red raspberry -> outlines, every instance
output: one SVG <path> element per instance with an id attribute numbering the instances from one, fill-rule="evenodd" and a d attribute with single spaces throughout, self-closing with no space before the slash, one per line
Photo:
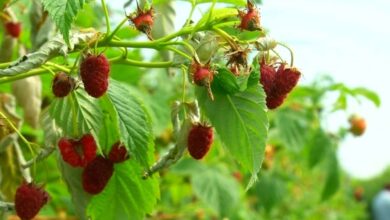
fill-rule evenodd
<path id="1" fill-rule="evenodd" d="M 105 158 L 101 156 L 98 156 L 88 164 L 85 168 L 82 174 L 82 179 L 83 189 L 90 194 L 95 195 L 101 192 L 105 187 L 109 180 L 113 174 L 114 169 L 113 164 L 110 160 Z"/>
<path id="2" fill-rule="evenodd" d="M 197 61 L 193 61 L 190 68 L 192 79 L 195 84 L 199 86 L 209 86 L 213 80 L 213 72 L 211 69 L 209 64 L 202 65 Z"/>
<path id="3" fill-rule="evenodd" d="M 25 182 L 17 188 L 15 196 L 15 206 L 16 214 L 23 220 L 29 220 L 33 218 L 48 201 L 49 197 L 48 193 L 40 187 L 37 186 L 32 183 L 27 183 Z"/>
<path id="4" fill-rule="evenodd" d="M 291 92 L 292 90 L 296 85 L 301 75 L 300 71 L 298 69 L 289 67 L 285 68 L 285 64 L 281 64 L 278 69 L 276 76 L 273 93 L 278 96 L 282 96 Z"/>
<path id="5" fill-rule="evenodd" d="M 238 27 L 242 30 L 248 30 L 250 31 L 261 30 L 260 23 L 260 17 L 258 9 L 255 6 L 250 0 L 249 0 L 247 2 L 247 11 L 238 11 L 241 22 L 239 26 Z"/>
<path id="6" fill-rule="evenodd" d="M 207 153 L 208 152 L 213 141 L 213 131 L 212 127 L 203 125 L 201 124 L 195 124 L 191 129 L 189 133 L 187 142 L 188 148 L 190 154 L 193 158 L 198 160 L 203 158 Z"/>
<path id="7" fill-rule="evenodd" d="M 52 86 L 52 90 L 53 94 L 57 97 L 64 97 L 68 95 L 75 87 L 75 80 L 67 74 L 63 72 L 60 72 L 56 74 L 53 80 Z"/>
<path id="8" fill-rule="evenodd" d="M 275 109 L 281 105 L 282 105 L 287 95 L 279 96 L 268 96 L 267 94 L 266 100 L 266 104 L 269 110 L 270 109 Z"/>
<path id="9" fill-rule="evenodd" d="M 276 75 L 276 70 L 272 66 L 265 64 L 261 64 L 260 69 L 261 76 L 260 77 L 260 82 L 263 86 L 265 92 L 267 96 L 270 96 L 272 94 L 272 90 L 274 86 L 274 83 Z"/>
<path id="10" fill-rule="evenodd" d="M 102 54 L 97 56 L 89 54 L 83 61 L 80 66 L 80 72 L 81 78 L 84 84 L 86 92 L 93 97 L 97 98 L 105 94 L 108 88 L 108 81 L 110 69 L 109 63 L 106 57 Z"/>
<path id="11" fill-rule="evenodd" d="M 130 158 L 129 157 L 127 150 L 125 146 L 119 142 L 118 142 L 113 145 L 109 154 L 109 159 L 114 163 L 119 163 L 124 161 Z"/>
<path id="12" fill-rule="evenodd" d="M 19 37 L 21 33 L 21 23 L 19 22 L 8 22 L 5 24 L 5 28 L 7 33 L 8 34 L 14 38 L 19 38 Z"/>
<path id="13" fill-rule="evenodd" d="M 80 140 L 61 138 L 58 143 L 59 148 L 63 159 L 65 161 L 69 164 L 74 167 L 84 167 L 93 160 L 96 156 L 96 152 L 97 146 L 95 140 L 91 134 L 84 134 Z"/>

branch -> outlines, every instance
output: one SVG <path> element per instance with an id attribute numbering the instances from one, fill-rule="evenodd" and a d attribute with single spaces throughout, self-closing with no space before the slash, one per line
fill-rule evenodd
<path id="1" fill-rule="evenodd" d="M 56 148 L 54 147 L 45 147 L 47 148 L 42 148 L 37 156 L 23 164 L 20 166 L 24 169 L 31 167 L 36 162 L 44 160 L 46 158 L 52 154 Z"/>
<path id="2" fill-rule="evenodd" d="M 7 202 L 1 201 L 0 202 L 0 209 L 4 210 L 5 211 L 10 211 L 14 209 L 14 203 Z"/>

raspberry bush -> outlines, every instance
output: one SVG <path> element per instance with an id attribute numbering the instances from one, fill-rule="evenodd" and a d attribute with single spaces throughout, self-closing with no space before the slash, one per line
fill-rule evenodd
<path id="1" fill-rule="evenodd" d="M 340 128 L 339 132 L 331 133 L 320 123 L 326 116 L 322 110 L 348 110 L 347 98 L 362 96 L 379 105 L 380 101 L 376 94 L 364 88 L 350 88 L 332 81 L 321 80 L 307 86 L 298 86 L 303 74 L 294 64 L 293 52 L 286 44 L 269 37 L 261 19 L 261 6 L 255 2 L 240 0 L 201 1 L 189 0 L 186 5 L 192 9 L 182 24 L 175 24 L 176 9 L 172 1 L 128 1 L 122 13 L 108 7 L 105 0 L 95 2 L 82 0 L 24 0 L 16 1 L 2 0 L 0 4 L 1 26 L 0 31 L 0 159 L 0 216 L 14 213 L 23 219 L 31 219 L 43 208 L 42 215 L 64 212 L 82 219 L 200 219 L 207 217 L 241 219 L 253 219 L 268 212 L 278 203 L 283 202 L 279 194 L 293 180 L 278 175 L 302 164 L 293 162 L 280 149 L 307 157 L 308 168 L 321 167 L 314 175 L 326 174 L 324 183 L 320 184 L 322 199 L 327 200 L 338 191 L 341 177 L 335 152 L 339 143 L 349 132 L 349 128 Z M 327 93 L 337 93 L 339 97 L 332 106 L 322 105 Z M 206 4 L 207 9 L 198 20 L 193 19 L 193 13 Z M 350 128 L 352 134 L 361 135 L 366 127 L 365 122 L 362 129 Z M 279 50 L 288 50 L 291 56 L 286 58 L 279 55 Z M 289 167 L 274 160 L 279 157 L 293 166 Z M 153 56 L 144 51 L 154 50 Z M 123 19 L 118 22 L 115 17 Z"/>

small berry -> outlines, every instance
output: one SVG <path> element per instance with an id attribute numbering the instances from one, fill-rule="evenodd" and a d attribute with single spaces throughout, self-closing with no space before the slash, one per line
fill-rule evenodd
<path id="1" fill-rule="evenodd" d="M 250 31 L 261 30 L 260 23 L 260 17 L 258 9 L 255 6 L 250 0 L 248 0 L 247 3 L 247 8 L 246 12 L 244 11 L 238 11 L 241 22 L 239 26 L 238 27 L 242 30 L 248 30 Z"/>
<path id="2" fill-rule="evenodd" d="M 209 126 L 207 126 L 200 124 L 194 124 L 189 133 L 187 142 L 188 148 L 190 154 L 193 158 L 198 160 L 203 158 L 207 153 L 208 152 L 213 141 L 213 128 Z"/>
<path id="3" fill-rule="evenodd" d="M 53 94 L 57 97 L 64 97 L 68 95 L 72 90 L 74 90 L 76 84 L 74 79 L 67 74 L 63 72 L 60 72 L 56 74 L 53 80 L 52 86 L 52 90 Z"/>
<path id="4" fill-rule="evenodd" d="M 106 57 L 102 54 L 97 56 L 89 54 L 83 61 L 80 66 L 80 73 L 82 81 L 83 81 L 86 92 L 93 97 L 98 98 L 105 94 L 108 88 L 108 81 L 110 70 L 110 66 L 108 61 Z"/>
<path id="5" fill-rule="evenodd" d="M 143 10 L 137 5 L 137 13 L 136 11 L 133 15 L 129 16 L 128 17 L 134 25 L 136 29 L 144 33 L 151 39 L 151 31 L 154 21 L 154 11 L 152 7 L 148 10 L 145 11 Z"/>
<path id="6" fill-rule="evenodd" d="M 213 80 L 213 72 L 211 69 L 209 64 L 204 64 L 206 65 L 201 64 L 197 61 L 196 60 L 191 64 L 191 68 L 190 68 L 192 79 L 195 84 L 199 86 L 209 86 Z"/>
<path id="7" fill-rule="evenodd" d="M 10 21 L 5 24 L 5 28 L 7 33 L 8 34 L 14 38 L 19 38 L 22 29 L 21 24 L 20 22 L 14 22 Z"/>
<path id="8" fill-rule="evenodd" d="M 113 164 L 110 160 L 105 158 L 101 156 L 98 156 L 88 164 L 83 171 L 82 176 L 82 181 L 83 189 L 90 194 L 95 195 L 101 192 L 105 187 L 109 180 L 113 174 L 114 169 Z"/>
<path id="9" fill-rule="evenodd" d="M 113 145 L 109 154 L 109 159 L 114 163 L 119 163 L 124 161 L 130 158 L 129 157 L 127 150 L 125 146 L 119 142 L 118 142 Z"/>
<path id="10" fill-rule="evenodd" d="M 32 183 L 27 183 L 25 182 L 17 188 L 15 196 L 15 206 L 16 214 L 23 220 L 29 220 L 36 216 L 42 207 L 48 202 L 49 196 L 47 192 L 41 187 L 36 186 Z"/>
<path id="11" fill-rule="evenodd" d="M 355 136 L 362 136 L 365 131 L 366 127 L 366 123 L 365 119 L 357 115 L 353 115 L 349 118 L 350 128 L 350 132 Z"/>
<path id="12" fill-rule="evenodd" d="M 91 134 L 84 134 L 79 140 L 62 138 L 59 140 L 58 144 L 63 160 L 69 164 L 74 167 L 84 167 L 93 160 L 96 156 L 96 152 L 97 146 L 95 140 Z"/>

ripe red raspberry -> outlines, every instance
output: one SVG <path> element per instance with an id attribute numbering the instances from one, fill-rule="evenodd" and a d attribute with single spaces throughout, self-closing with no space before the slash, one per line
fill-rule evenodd
<path id="1" fill-rule="evenodd" d="M 267 94 L 266 100 L 266 104 L 269 110 L 270 109 L 275 109 L 281 105 L 282 105 L 287 95 L 279 96 L 271 96 L 273 95 L 269 96 Z"/>
<path id="2" fill-rule="evenodd" d="M 282 96 L 291 92 L 292 90 L 296 85 L 301 75 L 300 71 L 298 69 L 289 67 L 286 68 L 284 64 L 281 64 L 278 69 L 275 80 L 274 91 L 273 90 L 274 95 L 278 96 Z"/>
<path id="3" fill-rule="evenodd" d="M 134 25 L 136 29 L 144 33 L 151 39 L 151 31 L 154 21 L 154 11 L 152 7 L 148 10 L 145 11 L 143 10 L 137 5 L 137 12 L 130 16 L 127 16 L 132 22 Z"/>
<path id="4" fill-rule="evenodd" d="M 213 77 L 214 72 L 211 69 L 209 64 L 205 64 L 205 65 L 199 63 L 198 61 L 194 60 L 190 68 L 192 79 L 195 84 L 199 86 L 209 86 L 213 80 L 214 75 Z"/>
<path id="5" fill-rule="evenodd" d="M 60 72 L 56 74 L 53 80 L 52 86 L 52 90 L 53 94 L 57 97 L 64 97 L 68 95 L 75 87 L 76 84 L 74 79 L 67 74 L 63 72 Z"/>
<path id="6" fill-rule="evenodd" d="M 250 31 L 261 30 L 260 23 L 260 17 L 258 9 L 255 6 L 250 0 L 249 0 L 247 2 L 247 11 L 238 11 L 241 22 L 239 26 L 238 27 L 242 30 L 248 30 Z"/>
<path id="7" fill-rule="evenodd" d="M 118 142 L 113 145 L 109 154 L 109 159 L 114 163 L 119 163 L 124 161 L 130 158 L 129 157 L 127 150 L 125 146 L 119 142 Z"/>
<path id="8" fill-rule="evenodd" d="M 29 220 L 33 218 L 48 201 L 49 197 L 48 193 L 41 187 L 36 186 L 32 183 L 28 183 L 24 182 L 17 188 L 15 196 L 15 206 L 16 214 L 23 220 Z"/>
<path id="9" fill-rule="evenodd" d="M 267 96 L 273 95 L 272 94 L 272 90 L 274 86 L 274 83 L 276 74 L 276 70 L 272 66 L 265 64 L 261 64 L 260 69 L 260 82 L 263 86 L 265 92 Z"/>
<path id="10" fill-rule="evenodd" d="M 95 140 L 91 134 L 85 134 L 79 140 L 62 138 L 59 140 L 58 144 L 63 160 L 69 164 L 74 167 L 84 167 L 93 160 L 96 156 L 96 152 L 97 146 Z"/>
<path id="11" fill-rule="evenodd" d="M 189 133 L 187 142 L 188 148 L 190 154 L 193 158 L 198 160 L 203 158 L 207 153 L 208 152 L 213 141 L 213 129 L 212 127 L 200 124 L 196 124 L 194 125 L 193 125 Z"/>
<path id="12" fill-rule="evenodd" d="M 365 119 L 360 116 L 356 115 L 352 115 L 349 119 L 350 127 L 350 132 L 355 136 L 359 136 L 363 135 L 366 129 L 366 123 Z"/>
<path id="13" fill-rule="evenodd" d="M 80 66 L 80 72 L 81 78 L 84 84 L 85 89 L 90 96 L 97 98 L 105 94 L 108 88 L 108 81 L 110 69 L 109 63 L 106 57 L 102 54 L 97 56 L 89 54 L 83 61 Z"/>
<path id="14" fill-rule="evenodd" d="M 82 176 L 82 181 L 83 189 L 90 194 L 95 195 L 101 192 L 105 187 L 109 180 L 113 174 L 114 169 L 113 164 L 113 162 L 101 156 L 97 156 L 96 158 L 87 165 L 83 171 Z"/>
<path id="15" fill-rule="evenodd" d="M 21 24 L 20 22 L 14 22 L 10 21 L 5 24 L 5 29 L 7 34 L 8 34 L 14 38 L 19 38 L 22 29 Z"/>

